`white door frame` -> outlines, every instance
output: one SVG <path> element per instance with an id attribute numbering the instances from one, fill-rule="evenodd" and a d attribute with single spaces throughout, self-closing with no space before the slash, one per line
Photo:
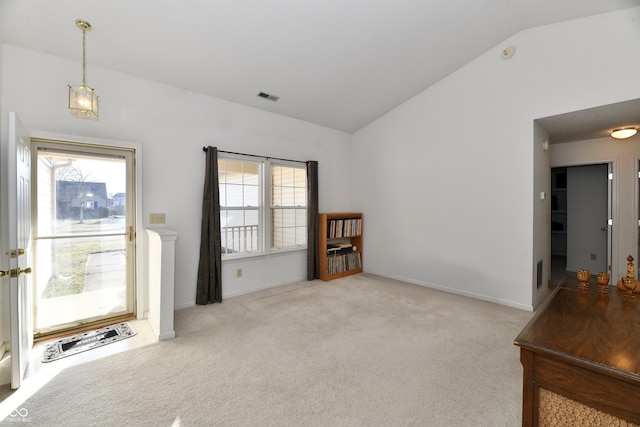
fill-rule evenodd
<path id="1" fill-rule="evenodd" d="M 136 288 L 135 302 L 136 312 L 136 316 L 139 320 L 145 318 L 148 310 L 148 285 L 146 279 L 146 264 L 144 256 L 145 250 L 144 224 L 143 220 L 142 203 L 143 188 L 142 183 L 142 144 L 123 141 L 59 134 L 46 132 L 32 131 L 30 136 L 34 139 L 48 140 L 84 144 L 92 144 L 98 146 L 120 147 L 135 150 L 135 156 L 134 160 L 135 166 L 135 218 L 136 264 L 135 268 Z"/>
<path id="2" fill-rule="evenodd" d="M 618 258 L 618 249 L 615 243 L 619 241 L 618 231 L 619 227 L 615 226 L 619 223 L 618 212 L 618 186 L 616 182 L 618 174 L 618 169 L 617 160 L 613 158 L 601 159 L 583 161 L 555 163 L 551 160 L 550 165 L 549 173 L 551 173 L 551 169 L 561 167 L 568 167 L 585 166 L 601 164 L 608 164 L 613 175 L 613 182 L 609 181 L 610 189 L 607 202 L 611 211 L 610 215 L 613 225 L 608 227 L 607 236 L 608 244 L 610 251 L 608 249 L 608 265 L 611 265 L 611 269 L 610 274 L 612 278 L 619 277 Z M 551 226 L 549 222 L 549 230 Z"/>

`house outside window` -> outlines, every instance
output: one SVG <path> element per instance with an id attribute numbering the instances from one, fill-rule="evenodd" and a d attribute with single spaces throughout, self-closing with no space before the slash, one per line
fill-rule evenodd
<path id="1" fill-rule="evenodd" d="M 221 242 L 223 259 L 262 254 L 286 250 L 306 249 L 307 227 L 306 165 L 301 163 L 274 161 L 247 156 L 233 155 L 218 155 L 218 171 L 220 203 Z"/>

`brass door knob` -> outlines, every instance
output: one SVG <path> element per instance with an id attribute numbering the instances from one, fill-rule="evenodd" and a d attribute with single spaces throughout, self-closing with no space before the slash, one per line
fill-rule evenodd
<path id="1" fill-rule="evenodd" d="M 8 271 L 0 271 L 0 277 L 2 277 L 6 275 L 10 275 L 10 277 L 14 278 L 20 275 L 21 274 L 28 274 L 32 273 L 32 267 L 28 267 L 24 269 L 12 269 Z"/>

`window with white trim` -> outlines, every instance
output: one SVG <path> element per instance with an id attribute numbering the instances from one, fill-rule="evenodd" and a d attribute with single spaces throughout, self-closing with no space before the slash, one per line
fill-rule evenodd
<path id="1" fill-rule="evenodd" d="M 271 163 L 271 248 L 278 249 L 298 247 L 306 247 L 307 235 L 307 192 L 306 165 L 303 167 Z"/>
<path id="2" fill-rule="evenodd" d="M 257 158 L 252 156 L 218 154 L 218 172 L 220 200 L 221 243 L 223 259 L 283 250 L 305 249 L 307 237 L 307 195 L 306 164 Z"/>

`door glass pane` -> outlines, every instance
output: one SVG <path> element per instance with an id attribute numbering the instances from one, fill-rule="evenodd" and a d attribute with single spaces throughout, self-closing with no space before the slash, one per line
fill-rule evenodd
<path id="1" fill-rule="evenodd" d="M 122 235 L 97 238 L 70 238 L 38 240 L 36 245 L 39 273 L 46 273 L 37 276 L 47 280 L 38 280 L 36 292 L 39 298 L 36 323 L 39 329 L 44 329 L 111 315 L 126 312 L 126 242 Z"/>
<path id="2" fill-rule="evenodd" d="M 37 334 L 44 334 L 72 326 L 133 312 L 133 243 L 129 238 L 128 230 L 133 221 L 131 197 L 133 173 L 131 153 L 114 149 L 87 148 L 74 146 L 68 150 L 63 143 L 35 142 L 37 149 L 36 191 L 37 197 L 36 209 L 37 225 L 35 232 L 36 266 L 34 270 L 36 315 L 35 329 Z"/>
<path id="3" fill-rule="evenodd" d="M 38 236 L 53 235 L 86 234 L 124 232 L 125 228 L 124 220 L 126 205 L 126 163 L 124 158 L 109 159 L 99 158 L 92 159 L 82 158 L 73 159 L 60 158 L 60 154 L 38 152 Z M 64 157 L 74 157 L 67 153 Z"/>

